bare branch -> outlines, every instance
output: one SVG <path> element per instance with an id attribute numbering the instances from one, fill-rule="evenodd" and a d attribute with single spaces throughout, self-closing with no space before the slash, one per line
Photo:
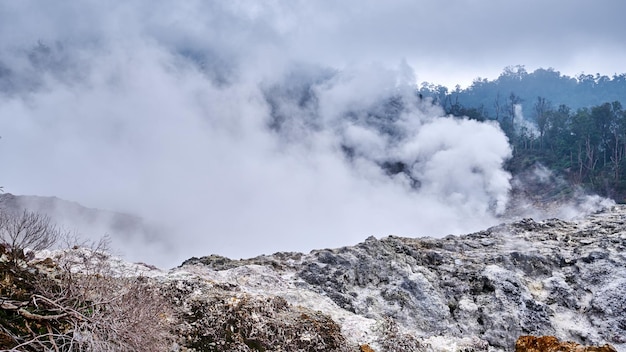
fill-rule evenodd
<path id="1" fill-rule="evenodd" d="M 36 251 L 49 248 L 54 245 L 61 235 L 61 231 L 53 224 L 48 216 L 25 210 L 20 214 L 17 214 L 4 212 L 0 213 L 0 244 L 7 248 L 10 261 L 16 266 L 19 260 L 25 259 L 25 250 Z"/>
<path id="2" fill-rule="evenodd" d="M 20 329 L 6 334 L 15 342 L 10 348 L 22 351 L 149 351 L 167 349 L 173 340 L 172 327 L 174 320 L 173 308 L 150 279 L 120 273 L 111 267 L 106 239 L 87 248 L 71 246 L 52 259 L 55 263 L 52 272 L 43 272 L 33 277 L 29 268 L 18 266 L 10 270 L 10 275 L 30 275 L 29 279 L 35 282 L 28 301 L 24 299 L 24 295 L 0 297 L 1 308 L 21 323 Z"/>
<path id="3" fill-rule="evenodd" d="M 18 314 L 19 314 L 28 319 L 34 320 L 40 322 L 48 320 L 57 320 L 67 316 L 67 314 L 65 313 L 54 315 L 42 315 L 29 312 L 22 308 L 17 310 Z"/>

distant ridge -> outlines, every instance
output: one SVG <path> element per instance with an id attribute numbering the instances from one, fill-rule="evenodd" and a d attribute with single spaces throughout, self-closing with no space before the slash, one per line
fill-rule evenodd
<path id="1" fill-rule="evenodd" d="M 47 215 L 60 227 L 86 241 L 97 241 L 105 236 L 110 239 L 112 249 L 117 254 L 122 255 L 125 259 L 133 261 L 148 261 L 157 259 L 157 265 L 164 265 L 164 262 L 158 262 L 158 258 L 163 257 L 162 252 L 173 249 L 168 237 L 163 229 L 157 227 L 136 216 L 119 212 L 85 207 L 76 202 L 64 200 L 57 197 L 47 197 L 28 195 L 14 195 L 10 193 L 0 194 L 0 208 L 7 211 L 18 212 L 28 210 Z"/>

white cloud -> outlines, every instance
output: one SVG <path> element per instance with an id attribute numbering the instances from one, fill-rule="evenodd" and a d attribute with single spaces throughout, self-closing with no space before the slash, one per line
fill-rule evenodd
<path id="1" fill-rule="evenodd" d="M 7 69 L 0 77 L 0 104 L 2 181 L 8 191 L 25 194 L 54 195 L 93 206 L 132 212 L 158 223 L 174 236 L 167 253 L 153 253 L 151 258 L 134 258 L 169 266 L 192 255 L 215 253 L 238 257 L 283 250 L 302 250 L 355 243 L 370 235 L 437 235 L 474 230 L 490 224 L 506 202 L 509 176 L 500 165 L 511 154 L 503 134 L 493 125 L 441 117 L 442 111 L 416 99 L 411 87 L 434 61 L 467 72 L 470 52 L 486 50 L 482 43 L 488 34 L 497 32 L 477 19 L 490 17 L 485 8 L 474 8 L 463 1 L 452 1 L 452 12 L 445 11 L 439 2 L 338 2 L 277 1 L 260 5 L 257 1 L 189 2 L 152 1 L 56 3 L 21 1 L 5 5 L 0 14 L 0 66 Z M 391 177 L 379 166 L 386 161 L 406 163 L 406 171 Z M 36 60 L 30 55 L 38 40 L 50 50 Z M 395 114 L 384 109 L 391 97 L 398 103 Z M 272 119 L 281 115 L 281 128 L 269 129 Z M 450 13 L 468 16 L 460 27 Z M 124 238 L 114 238 L 114 245 L 124 247 Z M 422 185 L 418 190 L 409 187 L 415 179 Z M 348 158 L 346 147 L 356 153 Z"/>

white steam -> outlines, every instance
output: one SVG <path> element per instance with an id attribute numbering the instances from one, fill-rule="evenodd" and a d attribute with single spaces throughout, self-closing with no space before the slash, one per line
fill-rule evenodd
<path id="1" fill-rule="evenodd" d="M 300 250 L 353 244 L 371 235 L 438 236 L 480 229 L 494 223 L 507 204 L 510 176 L 501 167 L 511 152 L 505 136 L 496 125 L 443 116 L 443 111 L 416 96 L 414 71 L 404 62 L 397 68 L 362 61 L 339 66 L 294 42 L 291 33 L 298 20 L 287 5 L 268 8 L 244 2 L 208 3 L 203 2 L 161 3 L 124 2 L 125 6 L 55 4 L 49 8 L 29 7 L 27 1 L 0 15 L 1 33 L 10 25 L 21 35 L 0 38 L 0 105 L 2 182 L 6 190 L 17 194 L 53 195 L 89 206 L 133 213 L 159 226 L 169 237 L 149 241 L 167 243 L 167 249 L 145 253 L 137 239 L 127 239 L 110 232 L 115 248 L 133 259 L 170 267 L 193 255 L 220 254 L 237 258 L 282 250 Z M 43 24 L 37 31 L 15 18 L 29 9 Z"/>
<path id="2" fill-rule="evenodd" d="M 541 220 L 549 218 L 573 219 L 611 207 L 616 204 L 613 200 L 585 192 L 580 186 L 573 185 L 541 164 L 538 163 L 517 174 L 511 182 L 513 189 L 507 212 L 507 216 L 518 217 L 531 217 L 537 220 Z"/>
<path id="3" fill-rule="evenodd" d="M 538 129 L 535 124 L 530 121 L 524 117 L 522 106 L 521 104 L 514 104 L 514 127 L 517 134 L 529 138 L 537 138 L 540 134 Z"/>

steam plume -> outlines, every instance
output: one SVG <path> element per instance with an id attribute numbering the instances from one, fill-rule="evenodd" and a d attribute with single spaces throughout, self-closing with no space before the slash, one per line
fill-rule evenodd
<path id="1" fill-rule="evenodd" d="M 404 61 L 394 65 L 361 60 L 343 65 L 296 42 L 289 31 L 298 19 L 287 5 L 264 8 L 240 3 L 187 2 L 183 6 L 159 1 L 150 7 L 140 1 L 119 4 L 55 4 L 51 6 L 26 2 L 14 4 L 0 20 L 20 35 L 0 38 L 0 122 L 3 126 L 0 159 L 5 166 L 2 177 L 7 190 L 19 194 L 54 195 L 90 206 L 135 214 L 158 225 L 171 238 L 149 239 L 170 244 L 166 251 L 134 256 L 128 240 L 112 234 L 113 244 L 132 258 L 167 266 L 193 255 L 218 254 L 241 257 L 282 250 L 300 250 L 353 244 L 371 235 L 437 236 L 475 230 L 493 224 L 506 207 L 510 175 L 501 167 L 512 151 L 497 125 L 444 116 L 443 111 L 415 95 L 415 73 Z M 43 22 L 37 31 L 15 18 L 29 11 Z M 306 38 L 308 34 L 296 32 L 296 38 Z"/>

